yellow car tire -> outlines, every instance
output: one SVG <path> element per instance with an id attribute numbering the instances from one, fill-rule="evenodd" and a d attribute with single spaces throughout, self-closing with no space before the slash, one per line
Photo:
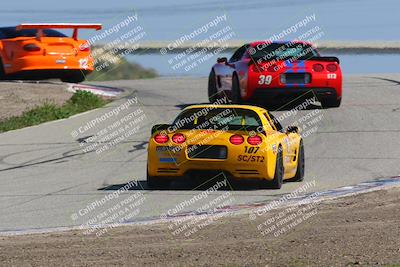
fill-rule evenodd
<path id="1" fill-rule="evenodd" d="M 304 180 L 305 166 L 305 162 L 304 147 L 303 142 L 304 141 L 300 140 L 298 156 L 298 161 L 297 168 L 295 176 L 290 180 L 296 182 L 300 182 Z"/>
<path id="2" fill-rule="evenodd" d="M 281 188 L 283 183 L 284 169 L 283 163 L 282 148 L 283 147 L 279 146 L 278 151 L 276 158 L 276 164 L 274 178 L 272 181 L 262 180 L 261 183 L 261 188 L 278 189 L 280 189 Z"/>

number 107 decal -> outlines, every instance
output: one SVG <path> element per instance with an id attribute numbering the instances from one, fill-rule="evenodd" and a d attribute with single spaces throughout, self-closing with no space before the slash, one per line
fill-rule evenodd
<path id="1" fill-rule="evenodd" d="M 260 147 L 251 147 L 245 146 L 245 150 L 244 153 L 251 154 L 256 154 Z"/>

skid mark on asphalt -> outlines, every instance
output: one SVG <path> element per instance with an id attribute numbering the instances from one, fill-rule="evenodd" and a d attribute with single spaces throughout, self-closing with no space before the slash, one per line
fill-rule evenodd
<path id="1" fill-rule="evenodd" d="M 88 139 L 94 136 L 95 135 L 90 135 L 88 136 L 87 136 L 76 139 L 77 142 L 81 144 L 84 143 L 88 143 L 87 140 Z"/>
<path id="2" fill-rule="evenodd" d="M 51 150 L 55 149 L 62 148 L 69 146 L 71 144 L 67 144 L 69 145 L 66 145 L 54 147 L 39 148 L 28 150 L 21 151 L 4 155 L 0 157 L 0 164 L 7 165 L 13 165 L 11 166 L 19 165 L 23 165 L 29 163 L 33 161 L 36 161 L 42 158 L 54 155 L 58 153 L 60 152 L 58 152 L 52 153 L 45 156 L 40 157 L 18 164 L 13 164 L 6 161 L 7 158 L 21 154 L 26 154 L 26 153 L 42 151 Z"/>
<path id="3" fill-rule="evenodd" d="M 56 152 L 44 155 L 19 164 L 13 164 L 6 161 L 7 158 L 21 154 L 25 154 L 31 152 L 35 152 L 63 148 L 71 145 L 71 142 L 66 145 L 62 146 L 41 148 L 21 151 L 4 155 L 0 157 L 0 164 L 8 165 L 13 167 L 11 167 L 0 169 L 0 172 L 18 169 L 28 167 L 50 163 L 59 163 L 68 162 L 71 158 L 78 159 L 82 157 L 87 154 L 95 152 L 95 150 L 87 151 L 82 151 L 81 148 L 76 149 L 72 149 L 62 153 L 60 156 L 45 160 L 41 160 L 41 159 L 50 157 L 60 153 L 61 152 Z M 140 143 L 133 146 L 134 150 L 130 150 L 127 152 L 134 152 L 146 149 L 145 146 L 148 142 L 146 141 L 124 141 L 119 144 L 136 143 Z M 134 160 L 137 156 L 132 157 L 128 161 Z M 80 152 L 81 153 L 75 153 Z"/>
<path id="4" fill-rule="evenodd" d="M 376 79 L 386 81 L 393 83 L 397 84 L 395 85 L 400 85 L 400 81 L 395 80 L 386 78 L 376 77 L 371 77 L 372 79 Z"/>
<path id="5" fill-rule="evenodd" d="M 21 202 L 16 203 L 12 205 L 6 206 L 2 209 L 16 208 L 15 207 L 29 203 L 36 200 L 40 199 L 57 194 L 58 193 L 62 192 L 79 187 L 87 184 L 91 182 L 86 182 L 80 184 L 68 187 L 54 191 L 49 193 L 37 195 L 37 197 Z"/>
<path id="6" fill-rule="evenodd" d="M 147 141 L 144 141 L 140 142 L 140 143 L 133 146 L 134 149 L 128 151 L 129 153 L 136 152 L 138 150 L 142 150 L 146 149 L 145 145 L 149 144 L 148 143 Z"/>
<path id="7" fill-rule="evenodd" d="M 44 142 L 39 142 L 41 143 L 16 143 L 0 144 L 0 146 L 32 146 L 49 145 L 70 145 L 76 143 L 74 142 L 52 142 L 48 143 Z"/>
<path id="8" fill-rule="evenodd" d="M 95 151 L 84 152 L 68 155 L 68 154 L 73 152 L 77 150 L 75 149 L 64 153 L 63 152 L 63 156 L 50 159 L 32 163 L 24 164 L 19 165 L 17 166 L 1 169 L 0 168 L 0 172 L 18 169 L 39 165 L 43 165 L 42 164 L 55 162 L 61 160 L 68 159 L 84 155 L 90 153 L 94 152 Z"/>

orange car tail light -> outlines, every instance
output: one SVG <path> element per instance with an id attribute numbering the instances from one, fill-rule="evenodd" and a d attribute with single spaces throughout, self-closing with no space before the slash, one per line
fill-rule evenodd
<path id="1" fill-rule="evenodd" d="M 229 140 L 232 144 L 237 145 L 239 145 L 243 143 L 244 142 L 244 138 L 240 135 L 232 135 Z"/>
<path id="2" fill-rule="evenodd" d="M 177 144 L 181 144 L 186 141 L 186 139 L 184 135 L 180 133 L 176 133 L 178 134 L 174 134 L 172 137 L 172 141 Z"/>
<path id="3" fill-rule="evenodd" d="M 163 134 L 156 134 L 154 137 L 155 142 L 162 144 L 168 142 L 169 138 L 167 135 Z"/>
<path id="4" fill-rule="evenodd" d="M 23 46 L 23 48 L 24 50 L 29 52 L 40 51 L 41 49 L 38 45 L 31 43 L 32 44 L 27 44 Z"/>

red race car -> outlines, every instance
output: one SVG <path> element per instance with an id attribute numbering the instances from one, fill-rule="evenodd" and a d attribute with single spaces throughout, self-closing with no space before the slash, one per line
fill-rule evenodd
<path id="1" fill-rule="evenodd" d="M 208 92 L 210 102 L 214 102 L 219 98 L 226 96 L 234 103 L 253 102 L 262 104 L 285 99 L 294 99 L 303 95 L 314 96 L 320 101 L 323 107 L 340 107 L 342 95 L 342 76 L 338 57 L 322 57 L 312 44 L 300 41 L 288 41 L 276 42 L 260 41 L 246 44 L 236 50 L 231 58 L 218 58 L 209 75 Z"/>

